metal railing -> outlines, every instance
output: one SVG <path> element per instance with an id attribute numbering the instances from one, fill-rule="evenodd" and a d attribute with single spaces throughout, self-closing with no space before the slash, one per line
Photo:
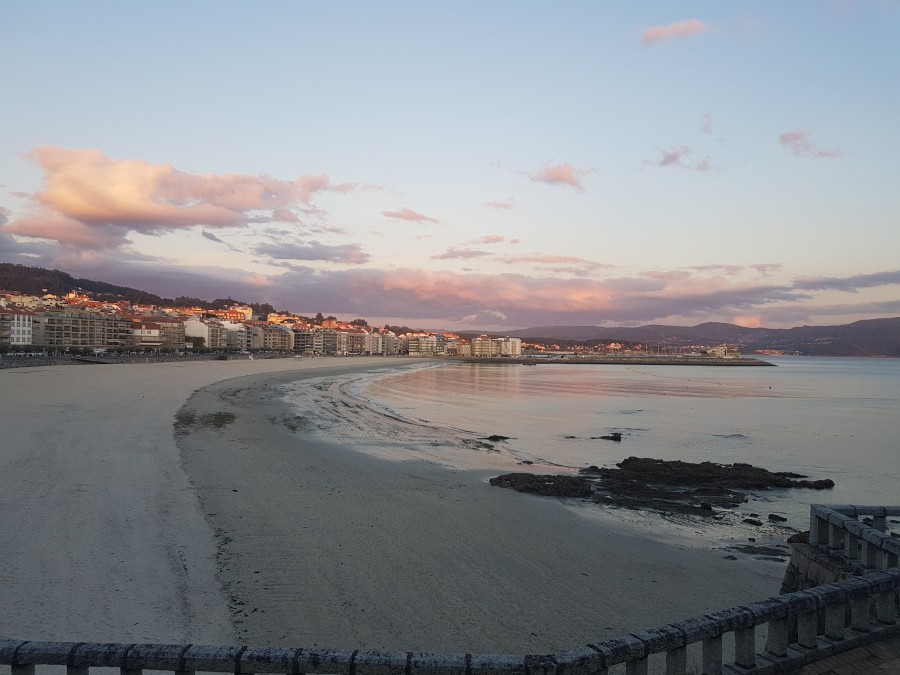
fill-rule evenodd
<path id="1" fill-rule="evenodd" d="M 886 534 L 886 516 L 900 515 L 900 507 L 834 506 L 812 505 L 810 543 L 840 557 L 859 572 L 859 576 L 639 632 L 569 650 L 546 655 L 436 654 L 388 651 L 152 644 L 117 644 L 0 640 L 0 663 L 11 666 L 11 675 L 34 675 L 36 665 L 66 666 L 68 675 L 89 675 L 89 668 L 106 667 L 119 668 L 121 675 L 141 675 L 142 670 L 169 671 L 179 675 L 207 672 L 243 674 L 257 673 L 362 675 L 604 675 L 612 669 L 631 675 L 647 674 L 651 659 L 661 662 L 667 675 L 688 674 L 688 649 L 698 658 L 702 674 L 743 673 L 782 673 L 862 645 L 900 634 L 898 611 L 900 541 Z M 861 516 L 872 516 L 872 527 L 856 519 Z M 764 644 L 758 644 L 761 630 L 765 632 Z M 726 658 L 724 644 L 731 653 Z"/>

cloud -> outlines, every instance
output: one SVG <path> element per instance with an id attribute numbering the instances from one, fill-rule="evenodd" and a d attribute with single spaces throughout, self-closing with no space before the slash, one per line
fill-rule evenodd
<path id="1" fill-rule="evenodd" d="M 841 152 L 836 149 L 825 150 L 818 148 L 812 132 L 805 130 L 794 130 L 780 135 L 779 140 L 780 144 L 785 147 L 795 156 L 823 158 L 836 158 L 841 156 Z"/>
<path id="2" fill-rule="evenodd" d="M 485 235 L 477 239 L 472 243 L 476 243 L 489 245 L 501 243 L 506 241 L 506 237 L 502 235 L 493 234 L 491 235 Z"/>
<path id="3" fill-rule="evenodd" d="M 713 116 L 707 113 L 704 116 L 704 122 L 701 128 L 701 132 L 710 136 L 713 132 Z"/>
<path id="4" fill-rule="evenodd" d="M 576 168 L 567 163 L 552 165 L 548 163 L 538 171 L 528 175 L 532 181 L 545 183 L 553 185 L 569 186 L 583 192 L 584 187 L 580 179 L 583 176 L 588 174 L 590 170 L 580 169 Z"/>
<path id="5" fill-rule="evenodd" d="M 781 263 L 767 263 L 763 264 L 754 264 L 749 266 L 759 272 L 763 276 L 769 276 L 771 273 L 781 271 L 783 266 Z"/>
<path id="6" fill-rule="evenodd" d="M 35 196 L 36 208 L 34 212 L 5 226 L 5 231 L 22 236 L 52 240 L 75 247 L 116 248 L 126 244 L 128 233 L 156 234 L 168 230 L 198 226 L 215 227 L 239 227 L 260 218 L 257 212 L 264 211 L 272 214 L 261 218 L 298 222 L 290 209 L 309 205 L 316 194 L 325 191 L 345 192 L 354 189 L 354 184 L 333 185 L 326 175 L 303 176 L 294 180 L 281 180 L 266 176 L 250 176 L 235 174 L 194 174 L 180 171 L 169 165 L 155 164 L 140 160 L 119 160 L 108 158 L 100 150 L 41 147 L 33 150 L 30 156 L 44 171 L 44 189 Z"/>
<path id="7" fill-rule="evenodd" d="M 712 277 L 681 270 L 605 278 L 586 277 L 568 278 L 514 274 L 493 275 L 407 268 L 381 269 L 356 265 L 344 268 L 314 268 L 292 263 L 280 274 L 264 275 L 232 269 L 193 266 L 188 269 L 159 260 L 145 261 L 119 251 L 75 252 L 65 260 L 51 260 L 35 241 L 27 252 L 14 238 L 0 235 L 0 250 L 4 260 L 61 269 L 71 274 L 137 288 L 169 297 L 188 295 L 204 298 L 231 297 L 249 302 L 269 302 L 277 308 L 300 312 L 318 311 L 367 317 L 407 318 L 423 326 L 446 326 L 448 320 L 482 316 L 466 325 L 497 325 L 499 316 L 489 314 L 494 311 L 507 317 L 502 324 L 512 326 L 660 323 L 687 324 L 738 317 L 761 317 L 761 323 L 781 322 L 790 325 L 806 322 L 811 316 L 864 318 L 900 314 L 900 300 L 826 306 L 816 306 L 808 292 L 793 285 L 735 281 L 727 277 Z M 844 279 L 844 285 L 864 286 L 900 282 L 900 271 Z M 272 249 L 286 260 L 298 260 L 312 252 L 295 249 Z M 835 286 L 817 281 L 809 286 Z"/>
<path id="8" fill-rule="evenodd" d="M 860 289 L 900 284 L 900 270 L 857 275 L 847 277 L 811 277 L 795 279 L 794 284 L 796 288 L 807 290 L 836 290 L 846 292 L 856 292 Z"/>
<path id="9" fill-rule="evenodd" d="M 686 160 L 693 155 L 693 151 L 690 147 L 684 146 L 679 146 L 664 150 L 659 150 L 660 156 L 658 160 L 650 163 L 663 168 L 670 167 L 675 167 L 694 170 L 704 172 L 711 170 L 710 161 L 708 157 L 703 158 L 691 164 Z"/>
<path id="10" fill-rule="evenodd" d="M 489 309 L 485 309 L 476 313 L 465 316 L 459 319 L 459 323 L 472 324 L 478 326 L 482 326 L 488 324 L 507 321 L 509 317 L 505 313 L 498 311 Z"/>
<path id="11" fill-rule="evenodd" d="M 539 255 L 528 255 L 499 258 L 500 261 L 508 264 L 535 263 L 545 265 L 569 265 L 574 264 L 587 269 L 595 269 L 612 267 L 612 265 L 592 261 L 577 257 L 541 254 Z"/>
<path id="12" fill-rule="evenodd" d="M 205 238 L 212 241 L 223 244 L 227 243 L 212 233 L 208 232 L 204 230 L 201 234 Z"/>
<path id="13" fill-rule="evenodd" d="M 730 276 L 736 275 L 742 271 L 743 267 L 739 265 L 715 264 L 709 264 L 711 265 L 695 266 L 689 266 L 684 269 L 705 272 L 718 272 Z"/>
<path id="14" fill-rule="evenodd" d="M 432 218 L 412 210 L 406 207 L 403 207 L 398 210 L 392 211 L 382 211 L 382 215 L 383 215 L 389 218 L 421 223 L 440 223 L 437 219 Z"/>
<path id="15" fill-rule="evenodd" d="M 357 244 L 333 245 L 322 244 L 316 241 L 311 241 L 307 243 L 278 243 L 262 244 L 256 247 L 256 252 L 280 260 L 326 261 L 349 264 L 360 264 L 370 261 L 370 256 Z"/>
<path id="16" fill-rule="evenodd" d="M 5 225 L 8 221 L 10 210 L 5 207 L 0 206 L 0 226 Z"/>
<path id="17" fill-rule="evenodd" d="M 698 19 L 691 19 L 676 22 L 663 26 L 659 26 L 648 28 L 642 35 L 641 40 L 641 44 L 645 46 L 652 46 L 665 41 L 683 39 L 708 32 L 709 30 L 708 26 Z"/>
<path id="18" fill-rule="evenodd" d="M 509 210 L 514 209 L 516 205 L 515 200 L 511 199 L 501 201 L 497 201 L 497 200 L 484 203 L 484 206 L 494 209 L 501 210 Z"/>
<path id="19" fill-rule="evenodd" d="M 490 255 L 489 252 L 476 249 L 454 248 L 449 248 L 443 253 L 436 255 L 430 257 L 433 259 L 441 260 L 454 259 L 470 259 Z"/>

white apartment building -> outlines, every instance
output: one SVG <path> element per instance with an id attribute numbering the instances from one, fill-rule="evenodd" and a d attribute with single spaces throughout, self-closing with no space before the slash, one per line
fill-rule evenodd
<path id="1" fill-rule="evenodd" d="M 522 355 L 521 339 L 513 337 L 491 338 L 485 334 L 473 339 L 471 343 L 471 355 L 476 358 L 499 357 L 517 357 Z"/>
<path id="2" fill-rule="evenodd" d="M 0 307 L 0 346 L 9 346 L 13 347 L 31 345 L 33 341 L 33 312 L 24 309 L 8 307 Z"/>
<path id="3" fill-rule="evenodd" d="M 203 347 L 213 349 L 223 349 L 227 348 L 227 332 L 220 321 L 196 316 L 193 316 L 184 320 L 185 334 L 186 338 L 201 338 L 203 341 Z"/>
<path id="4" fill-rule="evenodd" d="M 251 333 L 243 323 L 226 320 L 219 321 L 226 330 L 226 344 L 229 349 L 237 349 L 243 351 L 248 351 L 251 347 Z"/>

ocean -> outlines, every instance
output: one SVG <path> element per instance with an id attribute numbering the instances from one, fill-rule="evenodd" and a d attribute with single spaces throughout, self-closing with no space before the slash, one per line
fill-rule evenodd
<path id="1" fill-rule="evenodd" d="M 629 456 L 728 464 L 739 462 L 835 481 L 829 490 L 779 489 L 758 493 L 728 516 L 729 523 L 738 523 L 750 515 L 778 514 L 788 519 L 783 528 L 769 535 L 807 528 L 809 503 L 900 504 L 900 359 L 859 359 L 780 357 L 767 359 L 778 367 L 633 366 L 560 364 L 523 365 L 414 361 L 407 367 L 341 377 L 325 377 L 288 386 L 285 392 L 305 430 L 387 459 L 435 462 L 456 470 L 570 472 L 592 465 L 609 467 Z M 621 432 L 621 443 L 599 438 L 612 432 Z M 703 522 L 689 524 L 702 536 Z M 487 439 L 491 435 L 509 437 L 498 442 Z"/>

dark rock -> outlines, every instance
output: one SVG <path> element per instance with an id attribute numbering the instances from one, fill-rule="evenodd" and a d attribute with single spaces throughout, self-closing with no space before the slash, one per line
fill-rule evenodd
<path id="1" fill-rule="evenodd" d="M 532 465 L 533 463 L 533 461 L 529 460 L 522 460 L 521 463 L 527 465 Z"/>
<path id="2" fill-rule="evenodd" d="M 756 542 L 756 538 L 752 537 L 750 537 L 749 536 L 748 541 L 754 543 Z"/>
<path id="3" fill-rule="evenodd" d="M 744 463 L 725 465 L 709 462 L 693 463 L 645 458 L 629 457 L 612 468 L 601 468 L 594 465 L 580 469 L 577 476 L 536 476 L 528 474 L 511 474 L 491 479 L 491 484 L 544 495 L 567 497 L 590 497 L 595 503 L 634 509 L 648 509 L 668 513 L 690 514 L 717 519 L 716 509 L 733 509 L 749 499 L 745 490 L 764 490 L 773 487 L 811 487 L 813 482 L 793 480 L 798 474 L 776 473 Z M 756 513 L 743 522 L 758 526 L 763 525 Z M 613 432 L 608 440 L 616 440 L 613 436 L 621 437 L 621 432 Z"/>
<path id="4" fill-rule="evenodd" d="M 616 442 L 622 442 L 622 432 L 611 432 L 610 434 L 599 436 L 591 437 L 592 440 L 608 440 Z"/>
<path id="5" fill-rule="evenodd" d="M 567 435 L 563 437 L 566 439 L 574 439 L 578 437 L 571 435 Z"/>
<path id="6" fill-rule="evenodd" d="M 674 485 L 715 486 L 724 486 L 735 489 L 767 489 L 773 487 L 805 487 L 820 489 L 834 485 L 830 479 L 819 481 L 799 481 L 792 478 L 795 474 L 772 472 L 762 468 L 742 463 L 726 465 L 711 462 L 691 463 L 678 460 L 671 461 L 648 458 L 629 457 L 617 464 L 618 470 L 636 479 L 652 482 Z M 616 469 L 607 469 L 608 473 Z"/>
<path id="7" fill-rule="evenodd" d="M 592 484 L 588 479 L 576 476 L 554 475 L 539 475 L 523 473 L 509 473 L 490 479 L 490 485 L 511 488 L 517 491 L 537 494 L 546 496 L 567 497 L 590 497 L 592 490 Z"/>
<path id="8" fill-rule="evenodd" d="M 768 520 L 774 522 L 786 522 L 787 518 L 784 517 L 777 514 L 771 513 L 768 516 Z"/>
<path id="9" fill-rule="evenodd" d="M 787 543 L 791 544 L 798 543 L 809 544 L 809 531 L 802 531 L 792 535 L 787 539 Z"/>
<path id="10" fill-rule="evenodd" d="M 735 556 L 733 555 L 726 555 L 721 557 L 724 559 L 729 560 L 735 560 L 739 559 Z"/>
<path id="11" fill-rule="evenodd" d="M 510 437 L 499 435 L 490 435 L 485 439 L 492 442 L 496 442 L 508 440 L 510 439 Z"/>

